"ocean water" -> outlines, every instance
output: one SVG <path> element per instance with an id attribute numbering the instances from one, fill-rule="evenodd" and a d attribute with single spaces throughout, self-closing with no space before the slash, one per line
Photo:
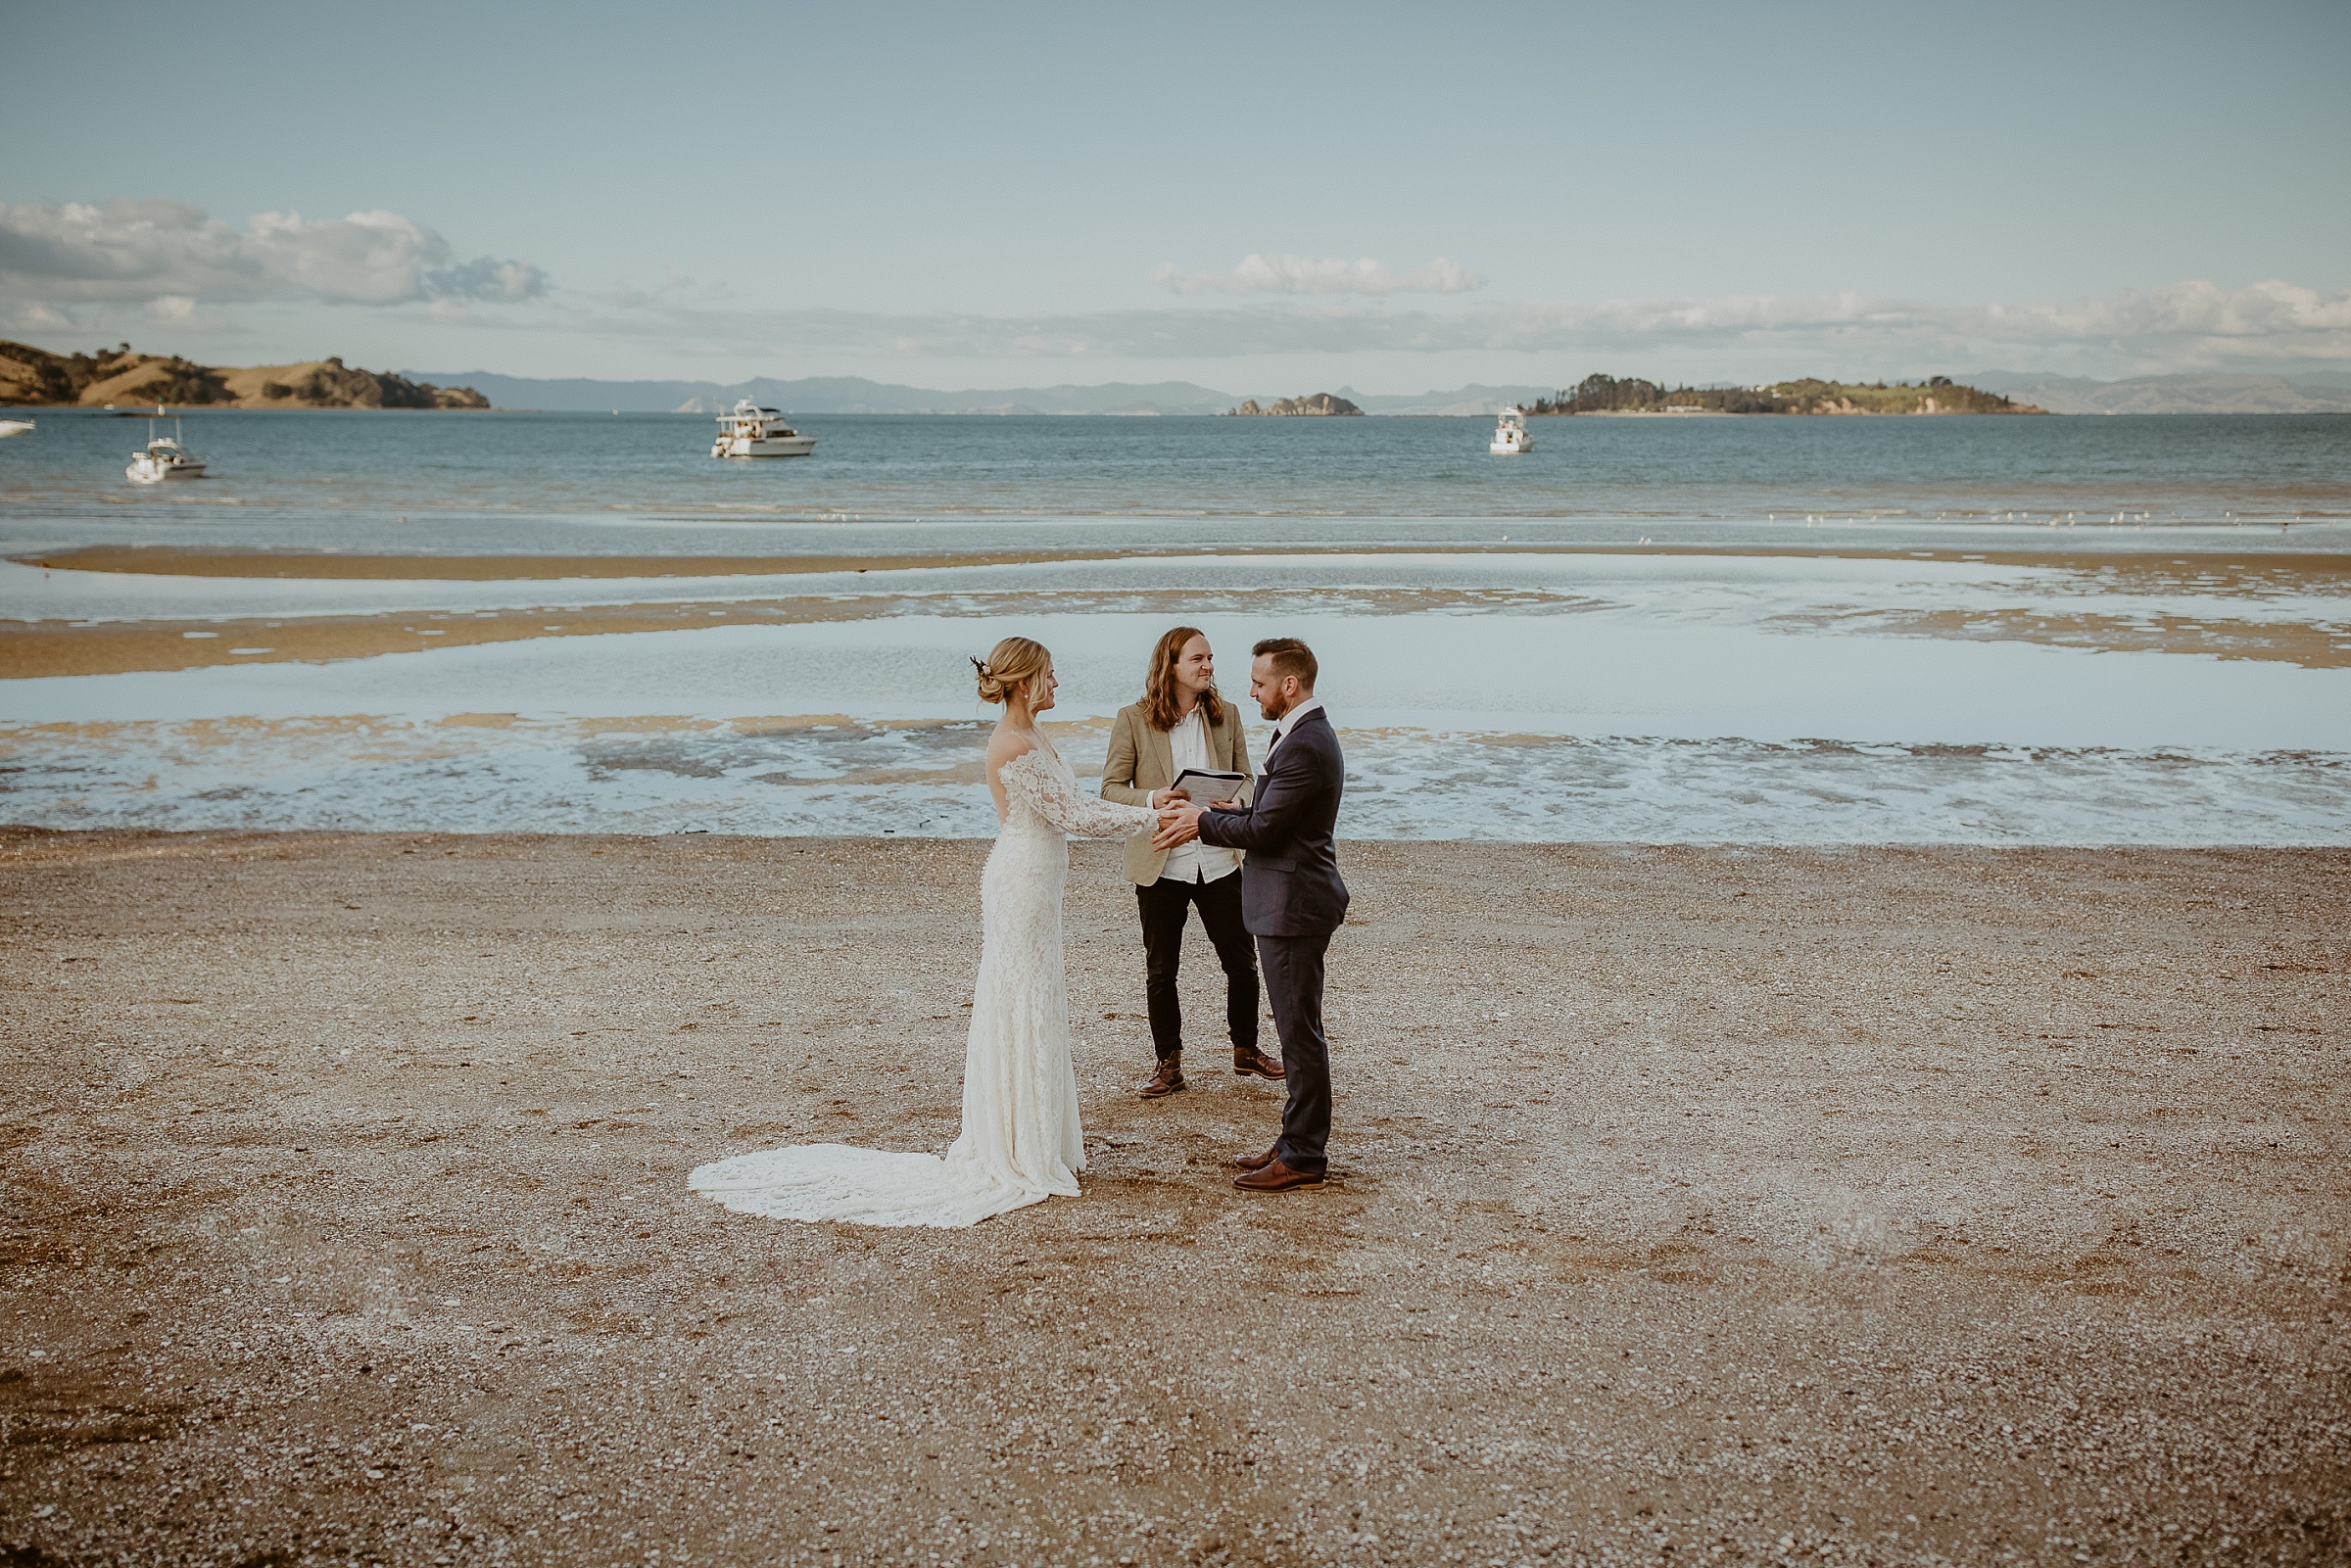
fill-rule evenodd
<path id="1" fill-rule="evenodd" d="M 651 557 L 639 575 L 478 581 L 125 574 L 0 565 L 0 621 L 21 628 L 159 625 L 239 648 L 227 664 L 36 679 L 0 668 L 0 821 L 91 826 L 986 834 L 994 826 L 977 766 L 988 714 L 971 697 L 968 657 L 1017 630 L 1054 647 L 1064 683 L 1056 734 L 1081 771 L 1098 765 L 1109 714 L 1136 695 L 1151 640 L 1177 620 L 1206 628 L 1236 690 L 1251 641 L 1281 632 L 1312 641 L 1350 754 L 1348 834 L 1648 842 L 2344 843 L 2351 826 L 2351 419 L 1542 420 L 1531 458 L 1487 456 L 1487 421 L 811 417 L 816 458 L 750 464 L 707 459 L 707 418 L 646 415 L 207 414 L 185 422 L 218 478 L 143 490 L 119 477 L 143 422 L 43 412 L 37 437 L 0 443 L 0 536 L 9 556 L 115 542 L 357 552 Z M 308 662 L 277 658 L 270 629 L 317 619 L 422 626 L 448 645 Z M 842 569 L 669 578 L 658 556 L 845 556 Z M 531 636 L 467 644 L 468 622 L 522 617 Z M 598 617 L 655 610 L 662 629 L 598 632 Z M 906 557 L 975 551 L 1009 557 L 991 565 L 911 565 Z"/>
<path id="2" fill-rule="evenodd" d="M 224 411 L 181 419 L 187 443 L 215 465 L 205 482 L 138 488 L 120 470 L 149 428 L 143 419 L 42 410 L 36 436 L 0 442 L 0 523 L 12 547 L 65 536 L 347 546 L 391 524 L 407 548 L 743 549 L 773 520 L 893 524 L 965 519 L 990 521 L 1008 546 L 1058 536 L 1020 530 L 1014 519 L 1194 519 L 1199 543 L 1448 541 L 1447 523 L 1510 518 L 1629 525 L 1561 536 L 1636 539 L 1647 524 L 1714 525 L 1704 537 L 1754 537 L 1746 526 L 1832 519 L 2073 520 L 2079 527 L 2351 520 L 2351 418 L 2332 416 L 1537 419 L 1533 453 L 1498 460 L 1484 451 L 1492 421 L 1462 418 L 1326 419 L 810 416 L 798 426 L 820 440 L 811 459 L 724 462 L 706 456 L 714 422 L 702 415 Z"/>

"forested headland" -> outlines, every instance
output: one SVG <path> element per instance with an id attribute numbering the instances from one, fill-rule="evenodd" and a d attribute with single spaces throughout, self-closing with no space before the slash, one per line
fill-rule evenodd
<path id="1" fill-rule="evenodd" d="M 249 367 L 209 367 L 178 356 L 140 354 L 125 344 L 88 354 L 62 355 L 21 343 L 0 341 L 0 404 L 107 406 L 117 404 L 293 408 L 489 408 L 489 400 L 470 388 L 443 388 L 392 374 L 346 366 L 340 357 L 284 365 Z"/>
<path id="2" fill-rule="evenodd" d="M 1281 399 L 1262 406 L 1253 399 L 1245 401 L 1235 407 L 1224 410 L 1225 415 L 1246 416 L 1361 416 L 1365 411 L 1351 401 L 1329 393 Z"/>
<path id="3" fill-rule="evenodd" d="M 1668 387 L 1644 379 L 1592 374 L 1575 386 L 1524 408 L 1531 415 L 1679 413 L 1843 415 L 2040 413 L 2044 410 L 1937 375 L 1919 383 L 1845 383 L 1808 378 L 1746 387 Z"/>

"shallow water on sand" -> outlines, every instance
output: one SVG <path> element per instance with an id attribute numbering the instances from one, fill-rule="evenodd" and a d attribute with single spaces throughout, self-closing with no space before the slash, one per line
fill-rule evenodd
<path id="1" fill-rule="evenodd" d="M 1619 841 L 2314 843 L 2351 840 L 2351 609 L 2336 575 L 1950 559 L 1640 553 L 1140 559 L 712 579 L 325 583 L 63 572 L 0 572 L 0 597 L 84 620 L 159 621 L 167 649 L 228 638 L 237 662 L 0 684 L 0 815 L 49 825 L 985 834 L 994 825 L 976 770 L 985 717 L 970 695 L 968 657 L 1014 631 L 1045 640 L 1060 661 L 1062 743 L 1082 771 L 1099 765 L 1108 715 L 1134 696 L 1150 641 L 1173 619 L 1202 626 L 1234 671 L 1253 639 L 1282 631 L 1313 641 L 1351 760 L 1344 832 L 1361 836 Z M 428 650 L 299 663 L 272 658 L 270 618 L 308 609 L 362 619 L 388 610 L 452 641 Z M 655 591 L 702 621 L 696 629 L 574 635 L 603 609 L 640 603 Z M 476 617 L 532 606 L 560 633 L 464 644 Z"/>

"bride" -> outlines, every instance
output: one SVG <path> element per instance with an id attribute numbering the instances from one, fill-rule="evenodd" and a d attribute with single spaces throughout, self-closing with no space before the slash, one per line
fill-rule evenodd
<path id="1" fill-rule="evenodd" d="M 1080 790 L 1072 771 L 1037 726 L 1036 716 L 1054 705 L 1057 683 L 1049 651 L 1032 640 L 1013 636 L 998 642 L 984 663 L 976 660 L 980 697 L 1005 707 L 987 748 L 986 773 L 1001 827 L 982 876 L 982 949 L 967 1048 L 961 1133 L 943 1157 L 820 1143 L 747 1154 L 699 1166 L 688 1185 L 736 1211 L 775 1217 L 899 1226 L 963 1227 L 1054 1195 L 1077 1197 L 1084 1159 L 1071 1053 L 1063 946 L 1062 902 L 1068 868 L 1067 835 L 1108 837 L 1156 830 L 1158 816 L 1151 808 L 1111 803 Z"/>

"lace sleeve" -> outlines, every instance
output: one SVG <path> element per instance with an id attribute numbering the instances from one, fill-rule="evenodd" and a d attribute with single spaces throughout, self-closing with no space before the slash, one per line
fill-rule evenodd
<path id="1" fill-rule="evenodd" d="M 1126 836 L 1153 830 L 1158 825 L 1158 814 L 1146 806 L 1130 806 L 1083 795 L 1037 751 L 1031 751 L 1002 764 L 999 774 L 1008 797 L 1030 807 L 1054 828 L 1070 835 L 1083 837 Z"/>

